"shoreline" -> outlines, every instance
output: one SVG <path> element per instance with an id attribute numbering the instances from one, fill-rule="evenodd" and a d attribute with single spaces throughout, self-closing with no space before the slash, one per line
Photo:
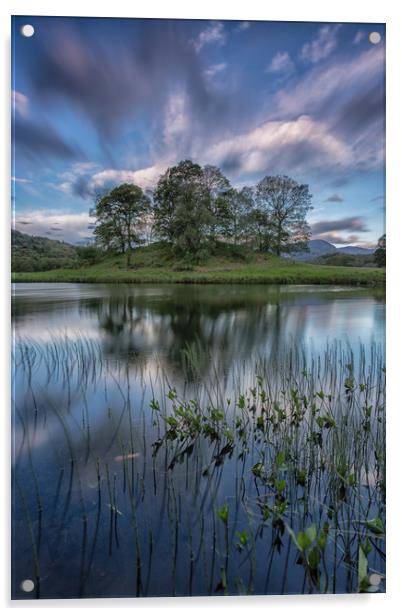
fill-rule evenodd
<path id="1" fill-rule="evenodd" d="M 354 268 L 330 266 L 314 266 L 310 267 L 296 265 L 285 268 L 273 268 L 270 272 L 265 268 L 241 268 L 228 270 L 222 269 L 213 270 L 175 271 L 167 269 L 139 269 L 135 271 L 107 269 L 103 271 L 97 268 L 88 268 L 84 270 L 53 270 L 42 272 L 30 272 L 12 273 L 11 282 L 41 283 L 45 282 L 54 283 L 60 282 L 79 283 L 149 284 L 259 284 L 276 285 L 297 284 L 334 285 L 339 284 L 351 286 L 378 287 L 385 287 L 385 271 L 375 268 Z"/>

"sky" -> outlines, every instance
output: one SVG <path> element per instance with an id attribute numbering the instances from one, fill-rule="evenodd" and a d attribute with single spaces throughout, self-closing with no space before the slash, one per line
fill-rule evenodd
<path id="1" fill-rule="evenodd" d="M 234 186 L 254 185 L 266 175 L 284 174 L 310 186 L 313 209 L 308 217 L 313 237 L 341 245 L 374 246 L 384 230 L 385 180 L 385 26 L 381 24 L 282 22 L 30 17 L 13 17 L 13 64 L 12 89 L 13 129 L 13 165 L 12 190 L 14 227 L 23 232 L 82 244 L 91 240 L 95 220 L 89 215 L 97 195 L 119 184 L 129 182 L 151 190 L 166 168 L 188 158 L 202 165 L 218 165 Z M 30 39 L 21 35 L 21 27 L 28 23 L 36 28 Z M 372 31 L 380 33 L 381 41 L 374 45 L 368 38 Z"/>

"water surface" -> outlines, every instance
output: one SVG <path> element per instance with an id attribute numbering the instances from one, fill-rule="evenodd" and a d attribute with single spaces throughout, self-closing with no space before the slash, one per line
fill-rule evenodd
<path id="1" fill-rule="evenodd" d="M 336 287 L 290 286 L 43 284 L 15 284 L 13 294 L 13 319 L 15 342 L 14 409 L 14 481 L 13 592 L 15 597 L 26 597 L 20 588 L 22 579 L 36 579 L 36 596 L 51 597 L 215 594 L 220 592 L 287 593 L 309 592 L 304 568 L 296 562 L 287 532 L 272 525 L 257 534 L 256 509 L 261 492 L 250 470 L 268 446 L 254 434 L 245 454 L 233 449 L 225 462 L 216 459 L 215 444 L 200 438 L 184 456 L 175 456 L 176 443 L 163 442 L 156 454 L 154 445 L 164 439 L 164 419 L 152 408 L 156 399 L 164 414 L 172 408 L 172 392 L 185 399 L 198 398 L 204 405 L 219 404 L 234 418 L 233 399 L 254 384 L 257 372 L 266 370 L 275 396 L 294 377 L 306 373 L 306 392 L 327 386 L 343 395 L 340 378 L 352 369 L 369 379 L 374 391 L 383 357 L 385 305 L 382 291 Z M 329 590 L 346 593 L 356 590 L 355 575 L 329 547 L 336 574 Z M 230 556 L 228 563 L 222 522 L 216 512 L 225 502 L 230 504 Z M 262 541 L 247 549 L 235 545 L 237 533 L 247 529 L 249 547 L 253 529 Z M 377 516 L 375 498 L 364 515 Z M 297 503 L 291 513 L 292 524 L 299 525 Z M 378 554 L 372 554 L 372 566 L 381 567 Z M 228 588 L 222 588 L 222 570 L 226 571 Z M 311 515 L 316 519 L 326 495 Z"/>

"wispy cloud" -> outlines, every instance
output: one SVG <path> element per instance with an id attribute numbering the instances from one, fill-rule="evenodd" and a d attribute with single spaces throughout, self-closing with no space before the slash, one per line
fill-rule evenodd
<path id="1" fill-rule="evenodd" d="M 331 195 L 326 199 L 325 198 L 324 203 L 340 203 L 344 202 L 344 199 L 337 194 L 336 193 Z"/>
<path id="2" fill-rule="evenodd" d="M 199 53 L 205 45 L 214 44 L 219 45 L 223 45 L 226 41 L 226 34 L 224 24 L 221 22 L 211 22 L 211 24 L 205 29 L 200 32 L 197 38 L 194 42 L 194 47 Z"/>
<path id="3" fill-rule="evenodd" d="M 267 72 L 276 73 L 288 73 L 294 70 L 294 65 L 291 59 L 288 52 L 280 51 L 275 54 L 271 62 L 267 68 Z"/>
<path id="4" fill-rule="evenodd" d="M 204 72 L 205 76 L 209 78 L 213 78 L 216 74 L 220 73 L 226 69 L 227 65 L 226 63 L 219 63 L 209 66 Z"/>
<path id="5" fill-rule="evenodd" d="M 242 21 L 234 28 L 234 32 L 242 32 L 246 30 L 250 27 L 250 22 L 246 21 Z"/>
<path id="6" fill-rule="evenodd" d="M 317 37 L 303 45 L 300 54 L 301 59 L 307 63 L 315 64 L 328 57 L 335 49 L 337 45 L 337 34 L 341 24 L 336 24 L 334 25 L 326 25 L 320 28 Z"/>
<path id="7" fill-rule="evenodd" d="M 314 235 L 326 233 L 331 233 L 337 231 L 345 231 L 364 232 L 368 232 L 369 230 L 365 221 L 360 217 L 348 217 L 340 219 L 332 220 L 323 220 L 315 223 L 311 226 L 311 230 Z"/>
<path id="8" fill-rule="evenodd" d="M 358 44 L 364 39 L 365 35 L 364 31 L 360 30 L 358 30 L 353 40 L 353 44 L 357 45 Z"/>
<path id="9" fill-rule="evenodd" d="M 13 110 L 18 114 L 24 118 L 27 118 L 29 114 L 29 101 L 28 97 L 20 92 L 13 90 L 12 93 L 12 102 Z"/>

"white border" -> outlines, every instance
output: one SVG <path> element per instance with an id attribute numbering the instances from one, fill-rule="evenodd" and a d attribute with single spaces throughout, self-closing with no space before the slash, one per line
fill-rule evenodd
<path id="1" fill-rule="evenodd" d="M 1 517 L 2 527 L 0 582 L 2 605 L 6 608 L 21 611 L 28 607 L 43 609 L 74 609 L 74 613 L 94 613 L 98 609 L 128 609 L 137 611 L 162 610 L 170 612 L 189 609 L 200 614 L 204 610 L 220 613 L 228 609 L 234 612 L 276 610 L 282 614 L 333 614 L 341 611 L 378 615 L 380 611 L 397 609 L 401 573 L 401 513 L 399 499 L 401 488 L 400 470 L 402 462 L 399 455 L 402 423 L 401 395 L 399 385 L 402 360 L 400 356 L 400 325 L 402 318 L 401 286 L 402 252 L 401 145 L 402 135 L 400 117 L 402 106 L 402 89 L 400 85 L 400 63 L 402 56 L 402 4 L 393 0 L 335 0 L 331 3 L 314 0 L 285 0 L 281 2 L 254 0 L 234 4 L 233 0 L 203 0 L 200 4 L 174 0 L 138 2 L 118 0 L 102 4 L 88 0 L 30 0 L 3 0 L 0 10 L 3 91 L 0 99 L 3 142 L 0 150 L 3 194 L 1 221 L 2 245 L 1 262 L 1 317 L 0 390 L 4 404 L 1 409 L 2 429 Z M 10 602 L 9 597 L 10 579 L 9 482 L 10 450 L 9 367 L 8 341 L 10 336 L 9 317 L 9 262 L 10 196 L 9 182 L 10 172 L 10 14 L 190 18 L 217 19 L 361 22 L 387 22 L 387 237 L 388 256 L 387 313 L 388 432 L 387 439 L 388 462 L 387 567 L 387 594 L 374 596 L 352 595 L 323 596 L 211 598 L 195 599 L 118 599 L 24 602 Z"/>

